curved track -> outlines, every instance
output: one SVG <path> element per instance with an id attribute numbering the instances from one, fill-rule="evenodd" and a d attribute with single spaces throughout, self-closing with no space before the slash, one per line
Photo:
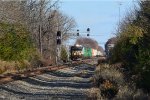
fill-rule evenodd
<path id="1" fill-rule="evenodd" d="M 90 90 L 93 86 L 92 78 L 94 73 L 95 67 L 96 66 L 93 66 L 85 64 L 80 64 L 80 65 L 73 67 L 69 67 L 55 71 L 50 71 L 43 74 L 21 80 L 14 81 L 9 83 L 0 85 L 0 99 L 5 100 L 21 100 L 19 99 L 28 100 L 85 100 L 89 99 Z"/>

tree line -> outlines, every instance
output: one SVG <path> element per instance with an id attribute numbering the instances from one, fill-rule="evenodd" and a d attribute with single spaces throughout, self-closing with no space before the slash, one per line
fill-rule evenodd
<path id="1" fill-rule="evenodd" d="M 116 44 L 114 48 L 111 52 L 112 52 L 112 55 L 110 59 L 110 63 L 122 62 L 125 68 L 133 81 L 136 83 L 137 87 L 143 88 L 148 91 L 150 91 L 150 77 L 149 79 L 150 73 L 150 22 L 150 1 L 148 0 L 142 0 L 138 2 L 138 6 L 133 9 L 135 10 L 130 11 L 125 17 L 119 25 L 119 28 L 117 33 L 117 37 L 118 39 Z"/>
<path id="2" fill-rule="evenodd" d="M 70 17 L 59 10 L 59 0 L 25 0 L 15 1 L 1 0 L 0 3 L 0 61 L 5 66 L 1 67 L 1 72 L 3 72 L 8 69 L 7 66 L 9 66 L 11 62 L 15 63 L 14 66 L 17 66 L 16 62 L 17 63 L 26 64 L 23 62 L 28 62 L 27 66 L 29 66 L 28 64 L 32 65 L 33 66 L 39 66 L 40 64 L 39 60 L 44 62 L 47 63 L 51 62 L 56 63 L 55 61 L 57 53 L 56 46 L 57 46 L 56 41 L 56 36 L 57 31 L 61 31 L 62 35 L 62 43 L 63 43 L 70 37 L 69 33 L 75 28 L 76 24 L 74 18 Z M 16 69 L 16 67 L 13 68 Z"/>

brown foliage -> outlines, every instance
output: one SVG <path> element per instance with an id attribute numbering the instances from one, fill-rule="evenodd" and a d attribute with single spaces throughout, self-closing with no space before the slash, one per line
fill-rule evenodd
<path id="1" fill-rule="evenodd" d="M 24 25 L 30 33 L 30 37 L 31 37 L 35 47 L 37 48 L 43 58 L 48 59 L 53 59 L 53 61 L 55 61 L 56 53 L 56 35 L 57 31 L 61 31 L 62 33 L 62 38 L 63 42 L 67 40 L 69 37 L 68 31 L 72 30 L 76 25 L 75 21 L 73 18 L 66 15 L 61 12 L 58 8 L 59 0 L 23 0 L 19 1 L 15 0 L 0 0 L 0 21 L 2 21 L 10 23 L 14 23 L 16 22 Z"/>
<path id="2" fill-rule="evenodd" d="M 106 58 L 104 56 L 103 58 L 99 58 L 98 61 L 98 65 L 101 64 L 106 63 Z"/>
<path id="3" fill-rule="evenodd" d="M 52 64 L 52 60 L 48 59 L 42 59 L 40 60 L 41 66 L 41 67 L 45 67 L 53 65 Z"/>
<path id="4" fill-rule="evenodd" d="M 94 40 L 90 38 L 80 38 L 78 39 L 77 39 L 75 44 L 77 44 L 88 47 L 95 49 L 98 49 L 98 45 L 97 41 Z"/>

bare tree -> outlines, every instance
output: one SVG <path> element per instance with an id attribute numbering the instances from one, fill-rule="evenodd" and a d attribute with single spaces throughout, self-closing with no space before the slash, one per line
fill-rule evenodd
<path id="1" fill-rule="evenodd" d="M 75 44 L 77 44 L 88 47 L 95 49 L 99 49 L 97 48 L 99 47 L 97 41 L 94 40 L 90 38 L 81 38 L 77 39 L 77 40 Z"/>
<path id="2" fill-rule="evenodd" d="M 35 31 L 31 33 L 33 34 L 32 36 L 41 53 L 44 57 L 44 58 L 49 59 L 55 59 L 56 53 L 56 35 L 57 31 L 61 31 L 62 35 L 62 41 L 64 41 L 68 39 L 70 35 L 68 35 L 68 31 L 72 30 L 76 25 L 75 21 L 74 19 L 69 17 L 66 15 L 62 14 L 59 10 L 57 6 L 58 2 L 59 1 L 56 1 L 52 3 L 52 0 L 47 1 L 45 0 L 41 0 L 43 1 L 38 2 L 35 0 L 31 2 L 30 3 L 29 2 L 30 6 L 29 8 L 33 9 L 32 10 L 28 15 L 30 14 L 31 18 L 29 25 L 31 25 L 31 27 L 29 27 L 31 31 Z M 49 5 L 51 6 L 46 6 Z M 39 4 L 37 3 L 41 3 Z M 40 7 L 38 6 L 40 5 Z M 35 28 L 32 28 L 33 27 Z"/>
<path id="3" fill-rule="evenodd" d="M 27 27 L 27 28 L 31 34 L 30 35 L 35 46 L 39 51 L 44 58 L 49 59 L 55 59 L 56 53 L 56 35 L 57 31 L 61 31 L 62 33 L 62 40 L 64 41 L 68 39 L 69 38 L 68 31 L 72 30 L 75 26 L 75 20 L 72 18 L 68 17 L 68 16 L 61 13 L 58 8 L 59 0 L 54 1 L 52 0 L 26 0 L 22 1 L 0 1 L 0 21 L 4 21 L 14 23 L 20 23 Z"/>

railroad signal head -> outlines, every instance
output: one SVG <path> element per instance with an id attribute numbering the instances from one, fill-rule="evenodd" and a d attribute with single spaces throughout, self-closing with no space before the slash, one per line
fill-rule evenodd
<path id="1" fill-rule="evenodd" d="M 79 36 L 79 30 L 77 30 L 77 36 Z"/>
<path id="2" fill-rule="evenodd" d="M 90 28 L 87 28 L 87 32 L 90 32 Z"/>
<path id="3" fill-rule="evenodd" d="M 57 45 L 60 45 L 61 43 L 61 39 L 57 39 Z"/>
<path id="4" fill-rule="evenodd" d="M 61 43 L 61 31 L 57 31 L 57 38 L 56 39 L 57 45 L 60 45 Z"/>
<path id="5" fill-rule="evenodd" d="M 61 31 L 57 31 L 57 37 L 61 37 Z"/>
<path id="6" fill-rule="evenodd" d="M 79 33 L 77 33 L 77 36 L 79 36 Z"/>

